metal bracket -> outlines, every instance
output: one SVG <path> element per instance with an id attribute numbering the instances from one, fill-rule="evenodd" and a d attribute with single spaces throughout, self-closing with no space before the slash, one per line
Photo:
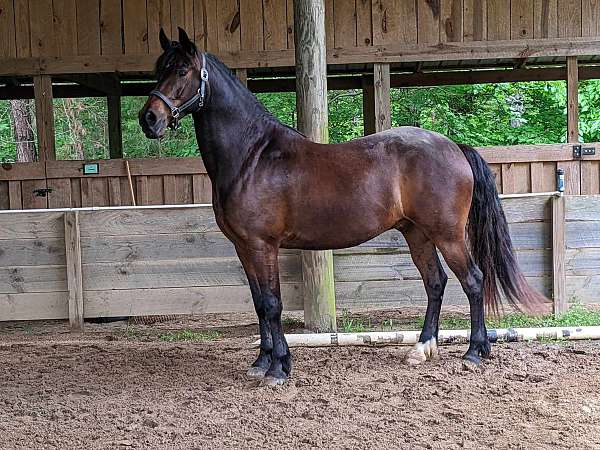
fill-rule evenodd
<path id="1" fill-rule="evenodd" d="M 596 150 L 595 147 L 584 147 L 580 144 L 575 144 L 577 145 L 573 145 L 573 158 L 576 159 L 582 159 L 583 156 L 592 156 L 596 154 Z"/>
<path id="2" fill-rule="evenodd" d="M 38 197 L 47 197 L 47 195 L 53 192 L 53 189 L 51 188 L 39 188 L 41 189 L 37 189 L 33 190 L 33 193 Z"/>

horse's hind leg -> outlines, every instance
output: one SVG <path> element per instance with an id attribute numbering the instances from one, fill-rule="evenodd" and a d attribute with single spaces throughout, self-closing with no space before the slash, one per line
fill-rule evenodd
<path id="1" fill-rule="evenodd" d="M 463 358 L 467 364 L 470 363 L 477 365 L 481 364 L 481 357 L 487 358 L 490 354 L 491 346 L 488 338 L 485 324 L 483 294 L 483 274 L 472 258 L 465 243 L 464 238 L 448 241 L 436 242 L 437 246 L 443 254 L 445 260 L 460 282 L 462 287 L 468 298 L 470 307 L 471 325 L 470 345 L 466 353 Z"/>
<path id="2" fill-rule="evenodd" d="M 415 365 L 437 357 L 437 342 L 439 327 L 439 318 L 444 290 L 447 282 L 447 276 L 440 261 L 434 244 L 420 229 L 413 225 L 400 229 L 408 242 L 413 261 L 420 273 L 424 283 L 428 299 L 428 303 L 424 325 L 418 343 L 408 354 L 406 360 L 408 364 Z"/>

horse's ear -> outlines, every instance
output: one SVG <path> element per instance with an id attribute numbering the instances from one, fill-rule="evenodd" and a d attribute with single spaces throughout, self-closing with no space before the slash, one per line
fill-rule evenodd
<path id="1" fill-rule="evenodd" d="M 180 27 L 178 27 L 179 35 L 179 42 L 181 46 L 185 52 L 193 56 L 196 52 L 196 47 L 194 43 L 190 40 L 185 30 Z"/>
<path id="2" fill-rule="evenodd" d="M 161 46 L 164 51 L 166 51 L 170 49 L 172 45 L 171 41 L 167 36 L 162 27 L 161 28 L 159 34 L 159 39 Z"/>

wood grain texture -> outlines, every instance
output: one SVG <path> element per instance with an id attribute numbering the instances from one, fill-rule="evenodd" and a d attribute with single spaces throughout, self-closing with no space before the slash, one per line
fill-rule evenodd
<path id="1" fill-rule="evenodd" d="M 553 296 L 554 314 L 557 316 L 564 313 L 568 309 L 566 293 L 565 251 L 565 197 L 561 196 L 552 199 L 552 221 L 553 249 L 552 253 L 553 263 Z"/>
<path id="2" fill-rule="evenodd" d="M 464 26 L 463 14 L 464 10 L 464 5 L 463 0 L 441 0 L 440 23 L 440 42 L 459 42 L 463 40 Z"/>
<path id="3" fill-rule="evenodd" d="M 375 127 L 377 133 L 391 128 L 391 111 L 390 88 L 390 64 L 374 64 L 374 91 L 375 113 Z"/>
<path id="4" fill-rule="evenodd" d="M 217 31 L 219 51 L 222 52 L 235 52 L 239 51 L 241 47 L 240 18 L 239 6 L 237 0 L 219 0 L 217 8 L 217 23 L 218 27 Z"/>
<path id="5" fill-rule="evenodd" d="M 274 50 L 287 49 L 287 6 L 285 1 L 281 0 L 263 0 L 264 22 L 264 48 L 267 50 Z"/>
<path id="6" fill-rule="evenodd" d="M 558 0 L 558 37 L 578 37 L 582 35 L 582 0 Z"/>
<path id="7" fill-rule="evenodd" d="M 578 61 L 576 56 L 567 57 L 567 138 L 568 142 L 575 143 L 579 142 L 579 128 L 578 124 L 579 120 L 579 107 L 578 100 L 579 78 L 579 70 Z"/>
<path id="8" fill-rule="evenodd" d="M 68 294 L 65 292 L 45 292 L 43 293 L 26 293 L 10 294 L 0 293 L 0 316 L 3 321 L 19 320 L 68 319 Z"/>
<path id="9" fill-rule="evenodd" d="M 101 0 L 100 7 L 100 24 L 101 54 L 108 55 L 123 54 L 122 24 L 122 0 Z"/>
<path id="10" fill-rule="evenodd" d="M 357 2 L 354 0 L 334 0 L 333 4 L 334 24 L 334 47 L 349 47 L 357 45 Z"/>
<path id="11" fill-rule="evenodd" d="M 149 53 L 148 35 L 148 25 L 146 0 L 127 0 L 123 2 L 123 22 L 124 52 L 128 55 L 138 55 Z"/>
<path id="12" fill-rule="evenodd" d="M 487 40 L 491 41 L 502 40 L 508 40 L 511 36 L 511 0 L 487 0 Z"/>
<path id="13" fill-rule="evenodd" d="M 30 27 L 31 39 L 31 52 L 32 56 L 56 56 L 58 53 L 57 36 L 55 33 L 53 18 L 53 9 L 52 0 L 29 0 Z"/>
<path id="14" fill-rule="evenodd" d="M 434 44 L 439 42 L 440 30 L 440 0 L 417 0 L 417 42 L 420 44 Z"/>
<path id="15" fill-rule="evenodd" d="M 83 331 L 84 305 L 84 298 L 82 282 L 81 248 L 80 239 L 78 212 L 66 212 L 64 218 L 65 231 L 66 263 L 67 281 L 69 296 L 69 322 L 72 331 Z"/>
<path id="16" fill-rule="evenodd" d="M 549 38 L 554 38 L 558 37 L 558 0 L 534 0 L 534 36 L 536 39 Z"/>
<path id="17" fill-rule="evenodd" d="M 373 44 L 378 45 L 394 42 L 403 43 L 417 43 L 417 16 L 416 3 L 412 1 L 380 0 L 372 0 L 372 6 L 373 28 Z"/>
<path id="18" fill-rule="evenodd" d="M 101 54 L 100 17 L 100 2 L 97 0 L 77 0 L 77 27 L 78 55 L 89 55 L 96 56 Z M 126 0 L 124 4 L 125 6 L 135 0 Z"/>
<path id="19" fill-rule="evenodd" d="M 0 0 L 0 57 L 12 58 L 16 58 L 16 46 L 15 23 L 15 13 L 12 0 Z"/>
<path id="20" fill-rule="evenodd" d="M 487 39 L 487 0 L 464 0 L 463 15 L 464 13 L 464 22 L 463 35 L 464 41 L 482 41 Z"/>
<path id="21" fill-rule="evenodd" d="M 369 46 L 373 44 L 373 8 L 371 0 L 356 0 L 356 24 L 357 32 L 356 30 L 357 46 Z"/>
<path id="22" fill-rule="evenodd" d="M 34 76 L 34 87 L 36 118 L 36 122 L 38 145 L 38 157 L 40 161 L 56 160 L 55 149 L 54 116 L 52 85 L 51 77 L 46 75 Z"/>
<path id="23" fill-rule="evenodd" d="M 600 36 L 600 0 L 582 0 L 582 36 Z"/>
<path id="24" fill-rule="evenodd" d="M 57 51 L 57 56 L 69 56 L 78 54 L 77 29 L 76 4 L 76 0 L 53 0 L 53 12 L 54 30 L 56 35 Z"/>
<path id="25" fill-rule="evenodd" d="M 325 49 L 325 6 L 323 0 L 298 0 L 294 2 L 297 102 L 298 129 L 315 142 L 328 143 L 327 78 L 327 69 Z M 304 298 L 305 326 L 310 329 L 321 331 L 331 331 L 336 329 L 335 298 L 333 271 L 333 256 L 331 251 L 318 252 L 304 251 L 302 255 L 303 291 Z"/>
<path id="26" fill-rule="evenodd" d="M 171 4 L 170 0 L 147 0 L 147 15 L 148 37 L 148 43 L 149 53 L 154 55 L 160 54 L 162 50 L 159 41 L 159 33 L 161 28 L 163 28 L 167 36 L 172 38 L 171 17 Z M 197 28 L 200 35 L 194 34 L 193 38 L 198 46 L 203 49 L 203 30 L 194 23 L 194 28 Z M 198 12 L 194 8 L 194 22 L 198 14 L 203 13 L 201 8 L 202 0 L 197 0 L 198 6 Z M 188 31 L 190 37 L 192 38 L 191 31 Z"/>
<path id="27" fill-rule="evenodd" d="M 240 0 L 240 18 L 241 50 L 263 50 L 265 40 L 263 20 L 263 5 L 262 1 L 248 0 Z M 286 48 L 287 46 L 287 36 L 286 38 Z"/>
<path id="28" fill-rule="evenodd" d="M 529 39 L 534 38 L 534 2 L 530 0 L 511 0 L 511 39 Z"/>

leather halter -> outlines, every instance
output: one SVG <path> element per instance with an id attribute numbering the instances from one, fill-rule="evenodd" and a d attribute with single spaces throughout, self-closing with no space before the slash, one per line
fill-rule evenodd
<path id="1" fill-rule="evenodd" d="M 155 96 L 162 100 L 171 111 L 172 116 L 172 120 L 168 126 L 173 130 L 179 129 L 179 120 L 180 116 L 189 112 L 193 107 L 197 105 L 197 107 L 194 112 L 201 109 L 204 105 L 207 85 L 209 85 L 209 76 L 206 67 L 206 58 L 204 52 L 202 55 L 202 62 L 200 87 L 195 95 L 180 105 L 176 107 L 171 99 L 170 99 L 157 89 L 151 91 L 150 96 Z"/>

